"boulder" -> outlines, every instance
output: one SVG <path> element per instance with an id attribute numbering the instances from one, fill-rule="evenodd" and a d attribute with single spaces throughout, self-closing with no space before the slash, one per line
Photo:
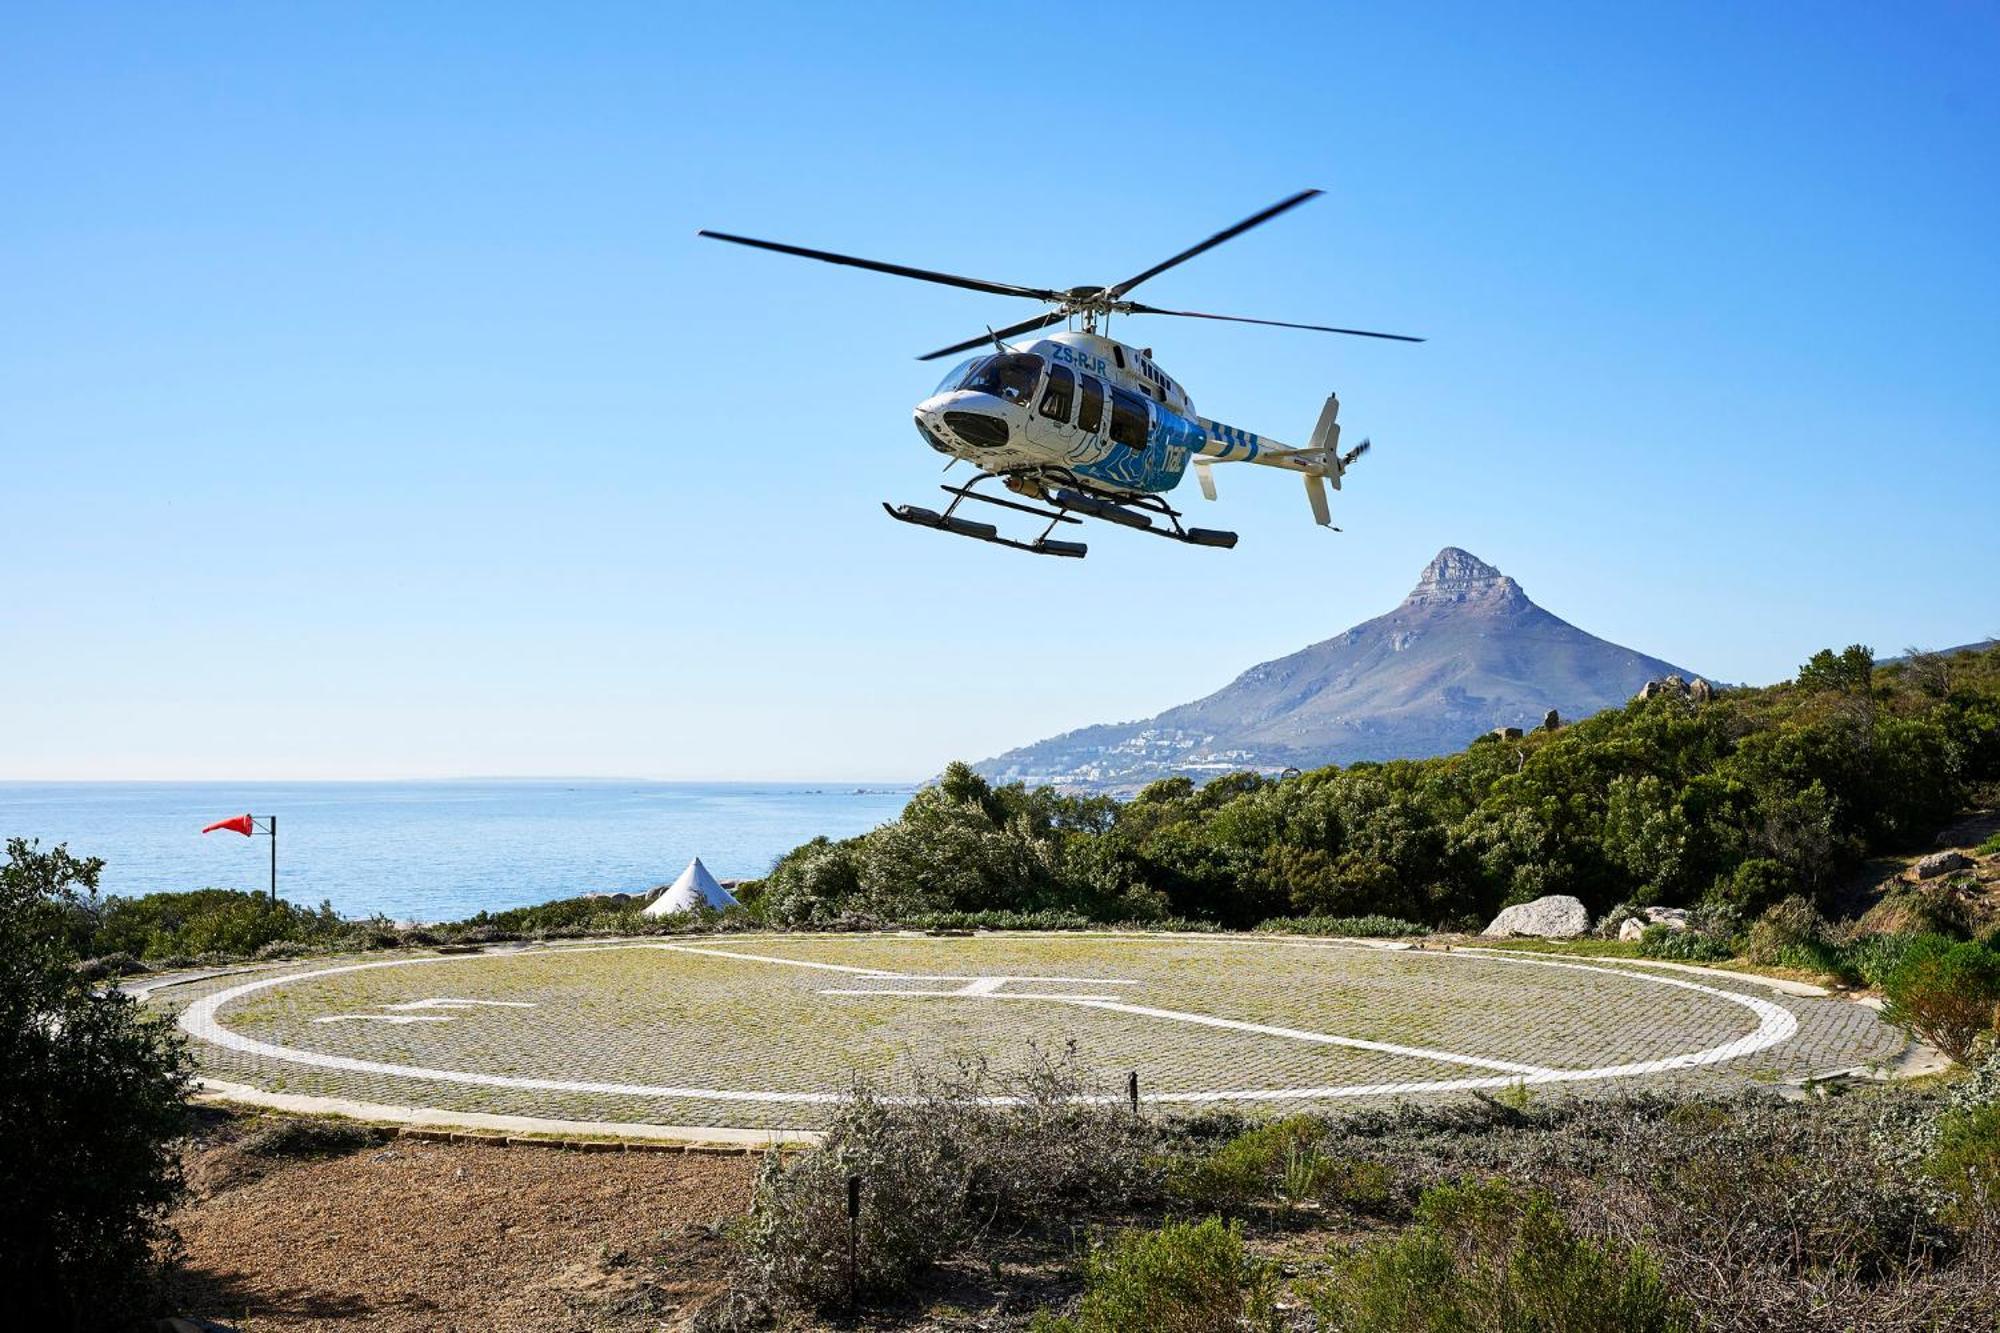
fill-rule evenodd
<path id="1" fill-rule="evenodd" d="M 1640 689 L 1636 697 L 1641 700 L 1648 700 L 1660 697 L 1679 697 L 1701 705 L 1712 701 L 1716 695 L 1716 688 L 1703 677 L 1695 677 L 1691 682 L 1677 674 L 1671 674 L 1662 678 L 1649 681 Z"/>
<path id="2" fill-rule="evenodd" d="M 1513 740 L 1522 738 L 1524 733 L 1520 727 L 1504 726 L 1493 729 L 1489 734 L 1496 740 Z"/>
<path id="3" fill-rule="evenodd" d="M 1590 927 L 1590 915 L 1579 899 L 1568 895 L 1551 895 L 1534 901 L 1505 908 L 1482 932 L 1483 936 L 1498 937 L 1521 935 L 1548 938 L 1574 938 L 1586 934 Z"/>
<path id="4" fill-rule="evenodd" d="M 1917 879 L 1924 880 L 1955 872 L 1972 868 L 1974 864 L 1972 860 L 1957 850 L 1947 850 L 1928 855 L 1918 860 L 1913 868 Z"/>
<path id="5" fill-rule="evenodd" d="M 1677 674 L 1670 674 L 1665 677 L 1649 681 L 1641 688 L 1637 697 L 1642 700 L 1648 700 L 1658 697 L 1676 696 L 1684 698 L 1688 696 L 1690 687 L 1685 679 Z"/>
<path id="6" fill-rule="evenodd" d="M 1674 931 L 1683 931 L 1690 928 L 1688 912 L 1684 909 L 1665 907 L 1647 907 L 1621 923 L 1618 938 L 1622 940 L 1635 940 L 1641 937 L 1650 925 L 1661 924 Z"/>
<path id="7" fill-rule="evenodd" d="M 1559 729 L 1561 725 L 1559 710 L 1551 708 L 1546 712 L 1542 724 L 1542 731 L 1553 732 Z"/>

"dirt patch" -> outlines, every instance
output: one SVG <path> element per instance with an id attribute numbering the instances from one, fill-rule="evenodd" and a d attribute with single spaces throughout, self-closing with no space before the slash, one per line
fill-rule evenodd
<path id="1" fill-rule="evenodd" d="M 277 1330 L 605 1330 L 674 1328 L 721 1286 L 726 1252 L 717 1228 L 744 1212 L 757 1165 L 754 1159 L 438 1143 L 398 1137 L 341 1157 L 247 1161 L 240 1143 L 254 1125 L 213 1123 L 190 1153 L 189 1174 L 197 1195 L 176 1217 L 186 1256 L 172 1288 L 171 1308 L 270 1333 Z"/>

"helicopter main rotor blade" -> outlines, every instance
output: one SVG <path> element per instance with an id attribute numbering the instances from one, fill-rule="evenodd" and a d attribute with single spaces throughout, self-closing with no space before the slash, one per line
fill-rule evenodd
<path id="1" fill-rule="evenodd" d="M 1165 261 L 1107 290 L 1105 296 L 1115 299 L 1147 280 L 1257 226 L 1322 193 L 1320 189 L 1308 189 L 1287 198 L 1218 233 Z"/>
<path id="2" fill-rule="evenodd" d="M 1243 317 L 1188 311 L 1170 310 L 1133 303 L 1123 309 L 1128 313 L 1176 316 L 1245 323 L 1409 342 L 1425 342 L 1425 338 L 1407 335 Z"/>
<path id="3" fill-rule="evenodd" d="M 1064 321 L 1068 317 L 1061 311 L 1054 311 L 932 352 L 921 356 L 918 360 L 933 360 L 982 346 L 997 339 L 1002 340 L 1024 333 L 1040 330 Z"/>
<path id="4" fill-rule="evenodd" d="M 710 239 L 894 275 L 998 295 L 1016 296 L 1051 302 L 1063 301 L 1063 292 L 988 281 L 936 271 L 927 270 L 703 229 L 696 234 Z"/>

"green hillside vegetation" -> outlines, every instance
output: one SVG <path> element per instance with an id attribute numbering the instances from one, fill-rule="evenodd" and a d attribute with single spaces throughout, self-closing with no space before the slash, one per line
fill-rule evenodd
<path id="1" fill-rule="evenodd" d="M 770 923 L 793 925 L 905 920 L 938 913 L 1064 913 L 1102 922 L 1184 919 L 1243 929 L 1274 918 L 1388 916 L 1442 929 L 1479 928 L 1501 907 L 1554 893 L 1575 894 L 1597 915 L 1623 904 L 1702 906 L 1714 917 L 1745 923 L 1790 897 L 1829 906 L 1838 887 L 1870 854 L 1914 850 L 2000 779 L 2000 650 L 1874 666 L 1867 648 L 1817 653 L 1789 684 L 1726 692 L 1705 704 L 1672 695 L 1628 703 L 1561 729 L 1510 740 L 1482 739 L 1450 757 L 1322 768 L 1284 781 L 1239 773 L 1198 788 L 1184 777 L 1154 783 L 1129 802 L 991 784 L 960 763 L 915 796 L 899 819 L 853 840 L 811 842 L 791 852 L 747 895 Z"/>

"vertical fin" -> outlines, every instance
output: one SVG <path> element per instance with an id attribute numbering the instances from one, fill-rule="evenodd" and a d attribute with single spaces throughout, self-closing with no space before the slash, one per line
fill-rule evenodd
<path id="1" fill-rule="evenodd" d="M 1321 475 L 1311 472 L 1304 474 L 1304 482 L 1316 523 L 1321 526 L 1331 526 L 1330 509 L 1324 481 Z"/>

